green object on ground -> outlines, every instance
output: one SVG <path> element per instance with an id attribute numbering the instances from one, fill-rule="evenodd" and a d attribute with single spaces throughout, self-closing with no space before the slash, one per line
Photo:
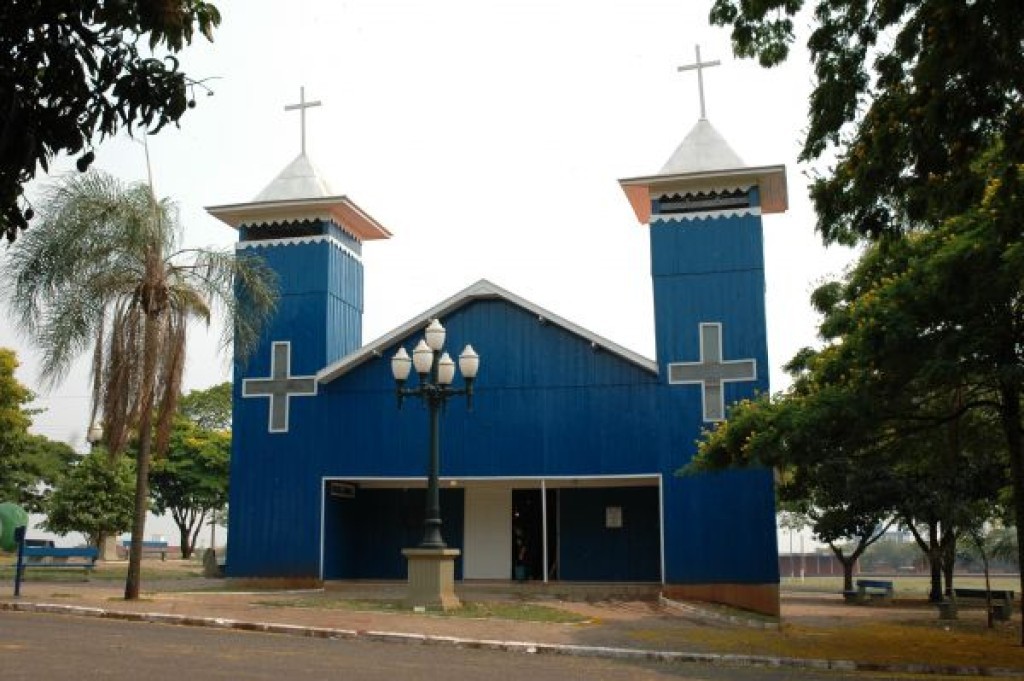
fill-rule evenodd
<path id="1" fill-rule="evenodd" d="M 18 548 L 14 538 L 14 531 L 16 527 L 28 525 L 28 515 L 24 509 L 17 505 L 11 502 L 0 503 L 0 550 L 12 552 Z"/>

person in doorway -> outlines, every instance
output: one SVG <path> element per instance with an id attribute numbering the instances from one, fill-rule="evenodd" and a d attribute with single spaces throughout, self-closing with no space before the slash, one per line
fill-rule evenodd
<path id="1" fill-rule="evenodd" d="M 528 558 L 527 545 L 522 528 L 516 527 L 514 531 L 515 545 L 515 577 L 517 581 L 526 581 L 528 574 Z"/>

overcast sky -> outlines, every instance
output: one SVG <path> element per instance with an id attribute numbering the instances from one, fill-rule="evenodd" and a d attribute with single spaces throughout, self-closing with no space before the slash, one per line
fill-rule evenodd
<path id="1" fill-rule="evenodd" d="M 815 344 L 816 318 L 808 306 L 808 294 L 823 277 L 839 273 L 852 255 L 839 247 L 824 249 L 814 231 L 804 172 L 795 160 L 805 121 L 810 72 L 805 53 L 798 49 L 788 64 L 770 71 L 732 57 L 727 31 L 707 26 L 710 1 L 438 0 L 430 3 L 388 0 L 218 0 L 224 21 L 212 45 L 200 38 L 182 59 L 187 73 L 206 82 L 215 94 L 196 93 L 198 106 L 175 128 L 149 139 L 156 191 L 179 202 L 188 244 L 230 248 L 237 235 L 205 212 L 203 207 L 251 200 L 299 151 L 299 116 L 283 108 L 298 101 L 300 86 L 324 105 L 308 112 L 308 154 L 337 192 L 348 196 L 395 234 L 391 240 L 366 243 L 364 341 L 369 341 L 483 277 L 567 319 L 651 358 L 655 354 L 647 229 L 637 223 L 617 179 L 656 173 L 699 117 L 696 73 L 677 73 L 676 66 L 693 63 L 698 42 L 704 59 L 723 63 L 704 72 L 708 119 L 749 165 L 787 165 L 790 212 L 765 218 L 769 353 L 774 391 L 787 385 L 780 368 L 801 346 Z M 87 374 L 83 367 L 55 391 L 40 394 L 36 431 L 83 447 L 87 421 Z M 227 361 L 215 354 L 217 333 L 193 333 L 185 389 L 205 387 L 229 378 Z M 99 146 L 96 165 L 129 181 L 146 178 L 143 147 L 124 136 Z M 23 364 L 18 378 L 38 391 L 37 368 L 30 340 L 16 337 L 6 322 L 0 326 L 0 345 L 15 347 Z"/>

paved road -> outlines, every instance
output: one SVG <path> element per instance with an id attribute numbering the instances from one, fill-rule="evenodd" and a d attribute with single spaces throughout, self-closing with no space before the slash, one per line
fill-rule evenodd
<path id="1" fill-rule="evenodd" d="M 457 649 L 449 647 L 310 639 L 288 636 L 44 614 L 0 612 L 0 674 L 4 681 L 51 679 L 123 679 L 131 677 L 148 681 L 206 680 L 210 679 L 296 681 L 338 679 L 423 681 L 443 678 L 459 681 L 468 679 L 550 681 L 568 679 L 640 681 L 662 679 L 804 681 L 892 678 L 884 676 L 825 673 L 811 674 L 798 671 L 669 664 L 640 664 L 601 659 Z"/>

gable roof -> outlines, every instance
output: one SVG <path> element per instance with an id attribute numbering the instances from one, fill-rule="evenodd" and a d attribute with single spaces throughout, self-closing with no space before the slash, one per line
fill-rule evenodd
<path id="1" fill-rule="evenodd" d="M 585 329 L 557 315 L 486 280 L 481 280 L 427 310 L 343 358 L 319 371 L 316 378 L 319 383 L 328 383 L 367 361 L 381 356 L 384 349 L 425 327 L 432 319 L 443 317 L 475 300 L 490 299 L 504 300 L 576 335 L 591 343 L 657 376 L 658 370 L 656 362 Z"/>

